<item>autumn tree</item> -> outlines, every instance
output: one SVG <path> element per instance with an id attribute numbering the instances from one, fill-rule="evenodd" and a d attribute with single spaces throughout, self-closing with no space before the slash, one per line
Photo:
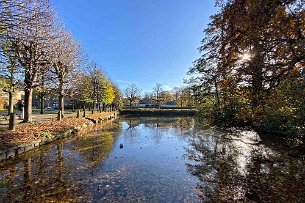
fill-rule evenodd
<path id="1" fill-rule="evenodd" d="M 25 13 L 33 12 L 36 8 L 36 7 L 32 5 L 40 1 L 34 0 L 0 0 L 0 23 L 2 34 L 2 36 L 6 34 L 5 31 L 6 29 L 10 29 L 15 27 L 19 27 L 29 23 L 39 17 L 40 17 L 40 13 L 38 12 L 34 15 L 25 15 Z"/>
<path id="2" fill-rule="evenodd" d="M 80 48 L 79 44 L 75 41 L 70 33 L 66 32 L 62 29 L 59 28 L 59 30 L 56 36 L 50 44 L 53 48 L 52 53 L 52 57 L 51 62 L 52 60 L 53 71 L 56 76 L 58 84 L 58 99 L 59 109 L 64 117 L 64 107 L 65 87 L 71 78 L 73 72 L 80 64 Z"/>
<path id="3" fill-rule="evenodd" d="M 4 56 L 0 68 L 0 75 L 4 80 L 5 78 L 5 82 L 2 88 L 4 92 L 8 93 L 9 97 L 9 103 L 8 114 L 13 113 L 14 110 L 13 95 L 15 91 L 16 85 L 18 84 L 18 80 L 21 74 L 21 69 L 19 64 L 18 64 L 16 55 L 11 49 L 10 43 L 8 40 L 6 43 L 2 43 L 1 46 L 2 55 Z"/>
<path id="4" fill-rule="evenodd" d="M 38 84 L 38 76 L 42 69 L 49 68 L 48 63 L 49 59 L 48 57 L 49 47 L 47 42 L 53 37 L 51 30 L 53 19 L 53 14 L 49 7 L 49 2 L 41 0 L 39 1 L 37 0 L 32 3 L 25 5 L 29 7 L 21 7 L 25 10 L 21 19 L 19 20 L 28 19 L 33 19 L 27 23 L 20 22 L 19 26 L 14 26 L 10 28 L 5 30 L 7 38 L 12 43 L 12 49 L 15 53 L 19 64 L 23 67 L 24 73 L 24 89 L 25 95 L 24 99 L 25 105 L 24 118 L 24 122 L 32 122 L 32 98 L 33 90 Z"/>
<path id="5" fill-rule="evenodd" d="M 277 94 L 280 89 L 282 82 L 297 80 L 301 80 L 304 75 L 304 45 L 304 7 L 305 3 L 304 0 L 281 1 L 265 0 L 252 1 L 248 0 L 232 0 L 228 1 L 217 1 L 221 11 L 211 17 L 212 20 L 205 32 L 205 36 L 199 49 L 202 55 L 195 63 L 189 72 L 197 74 L 193 79 L 196 80 L 195 91 L 197 96 L 212 104 L 214 117 L 230 121 L 234 121 L 250 123 L 256 126 L 260 126 L 273 116 L 267 112 L 268 107 L 271 103 L 273 95 Z"/>
<path id="6" fill-rule="evenodd" d="M 114 84 L 112 84 L 112 85 L 114 92 L 115 97 L 113 101 L 113 105 L 116 109 L 121 107 L 123 103 L 123 98 L 122 93 L 118 86 Z"/>
<path id="7" fill-rule="evenodd" d="M 135 84 L 132 84 L 130 85 L 126 88 L 124 92 L 125 94 L 126 99 L 129 101 L 129 105 L 130 109 L 132 107 L 132 103 L 138 100 L 139 100 L 141 91 Z"/>
<path id="8" fill-rule="evenodd" d="M 80 70 L 76 70 L 72 72 L 69 78 L 69 82 L 65 85 L 65 94 L 69 99 L 73 100 L 72 106 L 72 110 L 75 110 L 75 108 L 82 108 L 82 104 L 83 102 L 82 97 L 82 93 L 84 89 L 85 89 L 83 84 L 85 80 L 86 77 L 84 75 Z"/>
<path id="9" fill-rule="evenodd" d="M 160 95 L 160 101 L 164 103 L 165 102 L 169 102 L 174 100 L 173 94 L 169 91 L 165 91 L 165 90 L 161 92 Z"/>
<path id="10" fill-rule="evenodd" d="M 34 93 L 37 94 L 38 94 L 40 102 L 40 114 L 44 114 L 45 102 L 46 96 L 52 93 L 56 93 L 53 91 L 55 87 L 54 84 L 54 80 L 52 72 L 51 73 L 50 69 L 45 68 L 47 69 L 42 69 L 39 75 L 38 76 L 38 80 L 37 78 L 38 83 L 37 87 L 34 89 Z"/>
<path id="11" fill-rule="evenodd" d="M 149 104 L 153 103 L 154 96 L 153 93 L 147 92 L 144 94 L 144 98 L 143 96 L 142 101 L 144 101 L 144 102 Z"/>
<path id="12" fill-rule="evenodd" d="M 105 78 L 101 82 L 101 90 L 99 94 L 100 94 L 100 102 L 102 102 L 103 106 L 103 107 L 108 106 L 108 107 L 112 105 L 115 98 L 115 91 L 111 82 L 111 81 Z"/>
<path id="13" fill-rule="evenodd" d="M 95 64 L 96 63 L 92 63 L 87 66 L 86 71 L 81 72 L 77 72 L 73 74 L 75 78 L 73 84 L 72 90 L 74 91 L 74 98 L 77 98 L 81 100 L 89 106 L 89 108 L 95 109 L 97 107 L 104 110 L 109 107 L 115 102 L 119 105 L 120 100 L 120 92 L 110 79 L 103 73 L 102 69 Z"/>
<path id="14" fill-rule="evenodd" d="M 89 75 L 83 72 L 77 72 L 75 75 L 76 79 L 72 81 L 74 81 L 73 89 L 74 95 L 74 97 L 79 99 L 83 104 L 83 108 L 85 109 L 87 104 L 89 104 L 93 103 L 93 98 L 94 98 L 92 93 L 92 83 Z"/>
<path id="15" fill-rule="evenodd" d="M 112 84 L 105 74 L 103 72 L 100 67 L 98 67 L 95 63 L 91 65 L 93 68 L 89 75 L 91 86 L 91 90 L 92 94 L 91 95 L 93 104 L 92 102 L 93 109 L 95 109 L 97 105 L 99 109 L 102 107 L 104 112 L 106 108 L 106 106 L 109 106 L 113 101 L 115 96 Z"/>
<path id="16" fill-rule="evenodd" d="M 163 93 L 162 85 L 160 83 L 156 83 L 155 87 L 153 88 L 154 100 L 155 101 L 157 102 L 158 106 L 159 109 L 160 107 L 160 105 L 163 99 L 161 96 L 162 91 Z"/>

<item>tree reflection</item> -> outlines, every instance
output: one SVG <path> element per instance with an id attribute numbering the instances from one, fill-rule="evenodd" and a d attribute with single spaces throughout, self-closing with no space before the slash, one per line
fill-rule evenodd
<path id="1" fill-rule="evenodd" d="M 129 140 L 131 143 L 135 143 L 139 135 L 143 136 L 148 134 L 152 134 L 155 144 L 159 144 L 162 138 L 163 134 L 172 131 L 177 135 L 184 136 L 188 136 L 192 134 L 195 121 L 193 117 L 124 117 L 124 121 L 128 121 L 126 123 L 128 127 L 125 129 L 124 134 L 125 138 Z M 152 132 L 147 133 L 147 130 L 149 130 Z M 145 131 L 141 131 L 142 128 Z"/>
<path id="2" fill-rule="evenodd" d="M 127 124 L 128 124 L 127 128 L 124 131 L 124 135 L 125 139 L 127 139 L 130 143 L 134 143 L 139 134 L 138 127 L 138 126 L 142 123 L 138 121 L 140 120 L 133 118 L 135 117 L 130 117 L 126 120 L 128 120 Z"/>
<path id="3" fill-rule="evenodd" d="M 304 202 L 305 198 L 304 167 L 304 159 L 288 157 L 285 153 L 273 150 L 262 144 L 249 142 L 249 136 L 233 135 L 229 133 L 210 131 L 212 130 L 205 130 L 195 137 L 191 143 L 191 147 L 187 152 L 187 156 L 190 161 L 187 165 L 188 171 L 200 181 L 197 187 L 197 194 L 202 198 L 204 202 L 223 202 L 242 201 L 265 202 Z"/>
<path id="4" fill-rule="evenodd" d="M 20 167 L 20 163 L 15 160 L 6 163 L 6 169 L 8 173 L 6 177 L 6 185 L 0 187 L 1 194 L 0 198 L 0 202 L 48 202 L 61 201 L 66 202 L 77 198 L 75 195 L 77 188 L 68 187 L 73 180 L 69 180 L 64 172 L 63 143 L 59 141 L 55 146 L 54 144 L 45 146 L 40 151 L 32 151 L 29 153 L 21 156 L 22 160 L 22 167 Z M 46 152 L 50 152 L 54 148 L 57 152 L 55 157 L 46 157 Z M 7 195 L 3 195 L 3 192 L 5 192 Z M 6 192 L 3 187 L 7 188 Z M 69 174 L 69 170 L 65 172 Z M 16 168 L 19 168 L 17 172 Z"/>
<path id="5" fill-rule="evenodd" d="M 190 198 L 184 200 L 188 202 L 197 202 L 199 196 L 203 202 L 305 202 L 305 170 L 303 157 L 290 157 L 291 152 L 280 145 L 273 147 L 263 140 L 255 132 L 242 130 L 236 131 L 224 131 L 213 128 L 203 128 L 194 123 L 194 118 L 155 118 L 151 117 L 140 119 L 130 118 L 120 123 L 123 127 L 116 133 L 109 131 L 98 131 L 67 141 L 58 141 L 27 153 L 0 165 L 0 202 L 92 202 L 107 198 L 105 201 L 122 202 L 132 200 L 136 201 L 138 197 L 153 202 L 158 202 L 162 197 L 164 202 L 183 202 L 184 197 Z M 128 146 L 122 150 L 115 148 L 113 152 L 114 158 L 107 159 L 119 135 L 125 136 L 118 139 L 133 139 L 138 142 L 129 148 Z M 154 144 L 161 139 L 161 145 L 155 146 Z M 142 146 L 146 146 L 145 151 L 138 148 Z M 196 186 L 197 196 L 193 193 Z M 119 155 L 125 158 L 118 159 Z M 185 171 L 185 162 L 188 173 Z M 185 155 L 184 159 L 179 158 Z M 175 191 L 169 195 L 170 191 Z"/>
<path id="6" fill-rule="evenodd" d="M 9 175 L 7 176 L 7 180 L 8 188 L 7 197 L 8 199 L 12 198 L 15 194 L 14 193 L 14 179 L 16 175 L 16 170 L 15 166 L 11 166 L 8 170 L 9 170 Z"/>
<path id="7" fill-rule="evenodd" d="M 58 155 L 57 162 L 57 175 L 58 181 L 64 182 L 63 181 L 63 172 L 64 162 L 63 162 L 64 160 L 62 152 L 63 154 L 63 143 L 58 143 L 60 144 L 57 144 Z"/>
<path id="8" fill-rule="evenodd" d="M 112 133 L 110 132 L 104 132 L 101 134 L 95 135 L 89 136 L 91 135 L 85 136 L 74 141 L 73 140 L 73 145 L 75 146 L 74 150 L 78 152 L 81 156 L 85 158 L 86 162 L 85 164 L 89 167 L 95 167 L 99 165 L 101 165 L 105 158 L 107 158 L 110 153 L 114 143 L 115 139 Z"/>

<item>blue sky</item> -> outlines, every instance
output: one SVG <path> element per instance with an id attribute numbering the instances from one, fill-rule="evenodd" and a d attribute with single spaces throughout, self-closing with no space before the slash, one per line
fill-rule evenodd
<path id="1" fill-rule="evenodd" d="M 152 90 L 154 86 L 157 82 L 162 84 L 164 89 L 182 85 L 188 69 L 199 55 L 197 49 L 203 36 L 203 30 L 209 22 L 209 16 L 215 13 L 214 0 L 53 0 L 54 7 L 59 17 L 66 25 L 68 29 L 82 45 L 90 59 L 98 63 L 103 69 L 105 73 L 123 89 L 131 83 L 134 83 L 141 88 L 143 92 Z"/>

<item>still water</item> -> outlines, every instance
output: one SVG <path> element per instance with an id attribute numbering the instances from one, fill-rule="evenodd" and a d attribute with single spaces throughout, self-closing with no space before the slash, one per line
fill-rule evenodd
<path id="1" fill-rule="evenodd" d="M 22 155 L 15 159 L 0 163 L 0 202 L 305 202 L 305 161 L 302 149 L 292 150 L 285 143 L 262 139 L 257 133 L 247 130 L 236 129 L 222 130 L 211 127 L 202 126 L 192 118 L 164 118 L 121 118 L 108 124 L 108 129 L 102 129 L 98 127 L 92 132 L 70 139 L 58 141 Z"/>

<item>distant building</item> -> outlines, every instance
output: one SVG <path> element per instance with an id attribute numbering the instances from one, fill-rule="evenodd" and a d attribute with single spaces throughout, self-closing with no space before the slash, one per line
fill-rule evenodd
<path id="1" fill-rule="evenodd" d="M 1 88 L 0 90 L 0 109 L 7 109 L 9 104 L 9 96 L 7 92 L 4 92 Z M 20 100 L 24 99 L 24 91 L 16 90 L 13 94 L 13 102 L 15 106 Z"/>
<path id="2" fill-rule="evenodd" d="M 49 109 L 57 109 L 59 108 L 58 99 L 58 95 L 52 93 L 45 96 L 44 101 L 44 108 Z M 41 104 L 41 100 L 38 94 L 33 94 L 33 98 L 32 102 L 33 108 L 37 108 L 39 109 Z M 69 109 L 71 109 L 73 106 L 73 100 L 72 100 L 67 97 L 66 97 L 64 101 L 64 108 Z"/>
<path id="3" fill-rule="evenodd" d="M 148 101 L 144 99 L 140 100 L 138 103 L 134 103 L 133 102 L 132 107 L 147 108 L 158 107 L 158 104 L 156 102 L 152 101 Z M 168 101 L 166 102 L 162 102 L 160 106 L 160 107 L 165 108 L 173 108 L 177 107 L 176 102 L 174 101 Z M 126 103 L 125 107 L 129 107 L 129 103 Z"/>

